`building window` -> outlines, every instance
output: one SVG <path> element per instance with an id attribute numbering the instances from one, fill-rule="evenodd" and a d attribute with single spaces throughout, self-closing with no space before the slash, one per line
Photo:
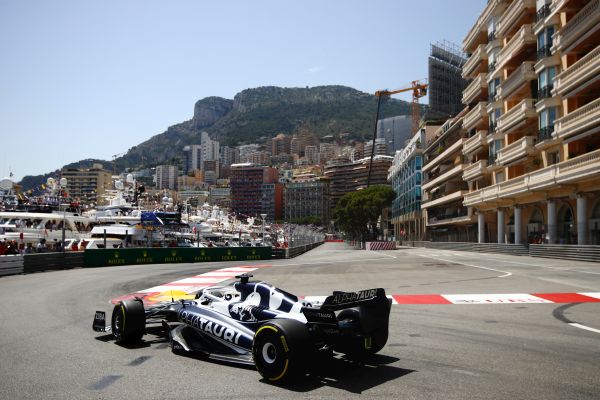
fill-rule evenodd
<path id="1" fill-rule="evenodd" d="M 556 118 L 556 111 L 557 113 L 556 107 L 550 107 L 540 112 L 539 117 L 539 137 L 541 140 L 550 139 L 554 130 L 554 122 Z"/>
<path id="2" fill-rule="evenodd" d="M 551 26 L 544 29 L 537 37 L 537 50 L 538 48 L 537 57 L 538 61 L 543 58 L 551 56 L 551 48 L 553 44 L 552 39 L 553 34 L 554 36 L 554 28 L 555 27 Z"/>
<path id="3" fill-rule="evenodd" d="M 556 74 L 556 67 L 552 66 L 544 69 L 539 73 L 538 78 L 538 100 L 545 98 L 548 98 L 552 96 L 551 92 L 553 88 L 554 81 Z"/>

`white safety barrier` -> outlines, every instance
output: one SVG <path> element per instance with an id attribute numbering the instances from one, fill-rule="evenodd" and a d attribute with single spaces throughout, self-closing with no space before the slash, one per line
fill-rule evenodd
<path id="1" fill-rule="evenodd" d="M 393 241 L 387 241 L 385 242 L 366 242 L 366 250 L 395 250 L 396 248 L 396 243 Z"/>

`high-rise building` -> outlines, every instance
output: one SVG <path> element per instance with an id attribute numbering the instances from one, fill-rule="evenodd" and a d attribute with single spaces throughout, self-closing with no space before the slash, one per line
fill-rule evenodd
<path id="1" fill-rule="evenodd" d="M 313 145 L 309 145 L 305 147 L 305 157 L 309 165 L 310 164 L 318 164 L 319 162 L 319 150 L 317 146 Z"/>
<path id="2" fill-rule="evenodd" d="M 178 168 L 172 165 L 160 165 L 156 167 L 156 172 L 155 176 L 156 182 L 156 188 L 160 190 L 164 189 L 177 190 L 177 186 Z"/>
<path id="3" fill-rule="evenodd" d="M 402 150 L 396 152 L 392 165 L 388 173 L 388 180 L 396 194 L 392 204 L 392 210 L 391 221 L 394 226 L 395 237 L 400 239 L 415 240 L 423 240 L 425 228 L 421 213 L 422 189 L 421 191 L 422 180 L 423 150 L 426 144 L 426 136 L 425 129 L 421 129 L 412 138 Z"/>
<path id="4" fill-rule="evenodd" d="M 454 116 L 464 108 L 461 100 L 463 91 L 467 84 L 465 79 L 461 76 L 462 68 L 466 61 L 465 54 L 461 51 L 460 47 L 447 41 L 442 41 L 432 45 L 428 62 L 429 66 L 428 83 L 429 112 L 432 118 L 441 117 L 445 118 Z"/>
<path id="5" fill-rule="evenodd" d="M 270 167 L 254 165 L 249 163 L 243 163 L 241 164 L 232 164 L 231 169 L 230 185 L 231 191 L 231 207 L 232 211 L 245 215 L 252 216 L 257 216 L 263 213 L 263 185 L 270 184 L 278 182 L 278 170 Z"/>
<path id="6" fill-rule="evenodd" d="M 482 242 L 514 243 L 535 242 L 577 244 L 600 244 L 600 112 L 600 82 L 598 70 L 600 63 L 600 0 L 548 0 L 525 1 L 490 0 L 463 42 L 464 49 L 470 56 L 463 68 L 463 76 L 471 81 L 463 93 L 463 100 L 470 107 L 461 124 L 470 137 L 464 142 L 463 152 L 469 163 L 462 176 L 469 186 L 469 192 L 464 197 L 464 206 L 472 208 L 477 217 L 477 241 Z"/>
<path id="7" fill-rule="evenodd" d="M 291 154 L 290 149 L 291 137 L 284 134 L 280 134 L 275 137 L 271 139 L 271 155 L 276 156 L 282 154 Z"/>
<path id="8" fill-rule="evenodd" d="M 188 145 L 183 148 L 184 156 L 184 174 L 187 175 L 191 173 L 192 171 L 201 169 L 202 155 L 201 157 L 202 151 L 201 153 L 202 145 Z"/>
<path id="9" fill-rule="evenodd" d="M 347 193 L 366 188 L 369 174 L 370 157 L 361 159 L 357 161 L 351 161 L 345 157 L 339 157 L 325 165 L 324 174 L 330 185 L 330 196 L 331 210 L 333 210 L 341 197 Z M 384 184 L 388 186 L 387 178 L 388 170 L 392 164 L 393 157 L 382 155 L 374 156 L 371 170 L 370 185 Z"/>
<path id="10" fill-rule="evenodd" d="M 387 146 L 384 137 L 379 137 L 375 139 L 375 150 L 373 155 L 387 155 Z M 373 146 L 373 141 L 369 141 L 364 143 L 363 157 L 371 157 Z"/>
<path id="11" fill-rule="evenodd" d="M 315 179 L 287 183 L 285 186 L 284 196 L 285 210 L 285 220 L 292 222 L 295 220 L 300 220 L 307 217 L 314 217 L 318 218 L 324 226 L 329 224 L 331 212 L 329 201 L 329 186 L 328 181 Z"/>
<path id="12" fill-rule="evenodd" d="M 223 146 L 219 148 L 221 153 L 220 160 L 222 166 L 230 166 L 231 164 L 240 163 L 240 153 L 239 149 L 226 146 Z"/>
<path id="13" fill-rule="evenodd" d="M 396 151 L 400 150 L 404 147 L 406 143 L 411 137 L 411 117 L 406 115 L 392 117 L 379 120 L 377 128 L 378 129 L 377 136 L 384 139 L 387 146 L 387 155 L 395 155 Z"/>
<path id="14" fill-rule="evenodd" d="M 270 221 L 277 221 L 282 219 L 283 215 L 283 192 L 284 184 L 278 183 L 266 183 L 262 185 L 261 190 L 262 194 L 261 199 L 262 213 L 267 215 L 266 218 Z"/>
<path id="15" fill-rule="evenodd" d="M 214 160 L 218 160 L 220 155 L 219 145 L 219 141 L 212 140 L 207 132 L 202 132 L 201 137 L 201 160 L 203 161 Z"/>
<path id="16" fill-rule="evenodd" d="M 106 202 L 103 196 L 107 191 L 112 189 L 112 179 L 111 172 L 103 169 L 102 164 L 93 164 L 92 168 L 86 169 L 63 169 L 61 172 L 61 178 L 67 178 L 67 186 L 66 190 L 70 197 L 87 204 L 93 203 L 102 205 Z"/>

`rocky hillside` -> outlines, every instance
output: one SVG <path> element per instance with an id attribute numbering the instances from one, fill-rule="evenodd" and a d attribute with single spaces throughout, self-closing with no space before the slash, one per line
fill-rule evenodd
<path id="1" fill-rule="evenodd" d="M 208 97 L 198 101 L 195 105 L 193 118 L 172 126 L 165 131 L 132 148 L 123 156 L 115 160 L 117 171 L 127 167 L 153 166 L 182 157 L 182 147 L 191 144 L 200 144 L 201 131 L 206 131 L 224 145 L 232 146 L 255 142 L 262 138 L 272 137 L 279 133 L 293 134 L 301 130 L 313 132 L 319 136 L 348 132 L 353 139 L 371 138 L 377 101 L 375 96 L 344 86 L 323 86 L 308 88 L 285 88 L 269 86 L 245 90 L 237 94 L 233 100 L 216 97 Z M 393 99 L 388 99 L 382 109 L 381 118 L 399 115 L 410 115 L 410 103 Z M 103 161 L 107 168 L 112 168 L 111 162 Z M 31 181 L 31 177 L 26 177 L 25 181 Z"/>

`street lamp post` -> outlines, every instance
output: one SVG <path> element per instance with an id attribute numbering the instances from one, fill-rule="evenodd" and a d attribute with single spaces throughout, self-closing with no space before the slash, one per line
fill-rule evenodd
<path id="1" fill-rule="evenodd" d="M 65 252 L 65 239 L 66 217 L 66 208 L 63 204 L 63 216 L 62 231 L 61 252 Z M 68 181 L 67 179 L 63 177 L 59 180 L 60 188 L 61 188 L 60 193 L 60 197 L 63 197 L 64 192 L 64 188 L 66 188 Z"/>
<path id="2" fill-rule="evenodd" d="M 267 214 L 263 214 L 265 213 L 261 214 L 260 213 L 262 220 L 262 245 L 265 246 L 265 239 L 264 241 L 265 233 L 265 221 Z"/>

